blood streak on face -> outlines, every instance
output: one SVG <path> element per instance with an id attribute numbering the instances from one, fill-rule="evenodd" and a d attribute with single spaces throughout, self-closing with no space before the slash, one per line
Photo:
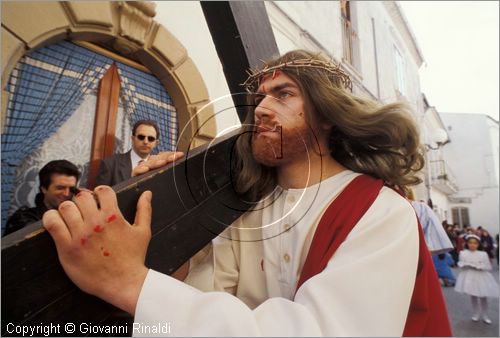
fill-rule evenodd
<path id="1" fill-rule="evenodd" d="M 109 216 L 106 220 L 107 223 L 109 223 L 115 220 L 116 220 L 117 217 L 116 214 L 113 214 Z"/>
<path id="2" fill-rule="evenodd" d="M 82 246 L 84 246 L 87 240 L 86 238 L 81 238 L 81 240 L 80 241 Z"/>
<path id="3" fill-rule="evenodd" d="M 107 257 L 108 256 L 110 255 L 109 251 L 105 250 L 103 251 L 103 255 Z"/>
<path id="4" fill-rule="evenodd" d="M 256 93 L 263 96 L 254 111 L 254 118 L 256 122 L 255 131 L 252 138 L 252 152 L 255 160 L 263 165 L 275 167 L 291 163 L 295 161 L 303 161 L 307 158 L 313 139 L 313 132 L 304 118 L 304 98 L 297 83 L 284 72 L 275 75 L 273 80 L 272 75 L 261 78 L 261 86 Z"/>
<path id="5" fill-rule="evenodd" d="M 103 227 L 101 225 L 97 225 L 94 227 L 94 231 L 98 233 L 99 233 L 103 231 Z"/>

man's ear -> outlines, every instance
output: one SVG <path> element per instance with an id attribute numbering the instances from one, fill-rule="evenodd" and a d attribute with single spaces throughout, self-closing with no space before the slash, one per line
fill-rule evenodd
<path id="1" fill-rule="evenodd" d="M 47 193 L 47 189 L 46 188 L 42 186 L 41 188 L 40 188 L 42 193 L 45 194 Z"/>

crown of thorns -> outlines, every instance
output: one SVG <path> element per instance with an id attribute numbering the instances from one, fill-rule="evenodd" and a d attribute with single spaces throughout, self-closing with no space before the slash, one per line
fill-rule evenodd
<path id="1" fill-rule="evenodd" d="M 294 69 L 299 76 L 300 72 L 300 69 L 315 68 L 322 69 L 331 74 L 335 82 L 339 82 L 346 88 L 352 91 L 352 83 L 348 74 L 340 68 L 340 64 L 338 65 L 332 62 L 315 59 L 295 59 L 297 60 L 288 61 L 272 66 L 265 65 L 263 68 L 254 70 L 247 71 L 249 76 L 246 81 L 242 84 L 249 93 L 255 92 L 260 85 L 260 82 L 264 75 L 272 73 L 273 79 L 277 71 L 286 69 L 290 70 Z"/>

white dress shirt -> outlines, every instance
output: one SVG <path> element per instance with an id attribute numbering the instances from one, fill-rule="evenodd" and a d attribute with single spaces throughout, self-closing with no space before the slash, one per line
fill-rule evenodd
<path id="1" fill-rule="evenodd" d="M 140 161 L 146 161 L 149 157 L 149 155 L 145 158 L 140 157 L 134 150 L 133 147 L 130 152 L 131 163 L 132 165 L 132 170 L 134 170 L 137 165 L 138 165 Z"/>

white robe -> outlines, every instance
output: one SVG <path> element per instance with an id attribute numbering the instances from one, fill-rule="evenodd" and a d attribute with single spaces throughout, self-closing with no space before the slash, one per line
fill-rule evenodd
<path id="1" fill-rule="evenodd" d="M 333 256 L 324 271 L 306 281 L 295 294 L 295 289 L 317 225 L 324 211 L 332 201 L 357 174 L 350 171 L 346 171 L 305 189 L 278 189 L 254 211 L 247 213 L 213 241 L 213 253 L 208 254 L 203 264 L 193 267 L 186 281 L 196 288 L 154 271 L 150 270 L 144 283 L 136 308 L 135 322 L 144 325 L 168 323 L 174 336 L 400 336 L 403 331 L 414 286 L 418 259 L 418 232 L 415 213 L 410 204 L 391 189 L 383 187 L 378 197 Z M 146 335 L 137 332 L 133 335 Z"/>

